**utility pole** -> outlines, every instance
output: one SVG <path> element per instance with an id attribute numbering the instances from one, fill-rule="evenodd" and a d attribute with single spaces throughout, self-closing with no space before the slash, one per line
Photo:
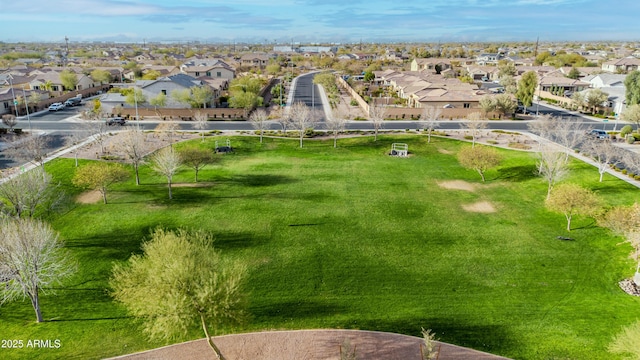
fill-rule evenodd
<path id="1" fill-rule="evenodd" d="M 63 65 L 66 67 L 68 61 L 69 49 L 69 44 L 68 46 L 69 38 L 66 36 L 65 35 L 66 50 L 64 58 Z"/>

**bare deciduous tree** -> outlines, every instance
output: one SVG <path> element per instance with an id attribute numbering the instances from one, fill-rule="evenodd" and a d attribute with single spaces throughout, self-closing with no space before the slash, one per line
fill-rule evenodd
<path id="1" fill-rule="evenodd" d="M 428 143 L 430 143 L 432 133 L 435 129 L 439 127 L 438 118 L 442 115 L 442 110 L 434 106 L 425 106 L 423 113 L 423 122 L 424 128 L 427 132 L 428 136 Z"/>
<path id="2" fill-rule="evenodd" d="M 483 130 L 487 128 L 488 123 L 486 121 L 482 121 L 483 118 L 481 112 L 475 112 L 468 115 L 467 117 L 469 121 L 461 123 L 461 127 L 470 131 L 472 138 L 472 147 L 474 147 L 476 141 L 481 135 Z"/>
<path id="3" fill-rule="evenodd" d="M 197 111 L 194 116 L 195 120 L 194 127 L 199 130 L 200 130 L 201 134 L 201 141 L 204 142 L 204 130 L 206 129 L 209 116 L 205 113 L 201 111 Z"/>
<path id="4" fill-rule="evenodd" d="M 346 129 L 347 120 L 346 120 L 344 112 L 337 107 L 332 111 L 332 115 L 328 117 L 325 122 L 328 131 L 332 133 L 334 142 L 334 148 L 337 148 L 337 139 L 338 135 Z"/>
<path id="5" fill-rule="evenodd" d="M 567 161 L 572 151 L 575 149 L 584 138 L 584 134 L 586 130 L 585 124 L 581 120 L 573 121 L 567 118 L 561 117 L 554 117 L 547 115 L 540 116 L 536 121 L 529 123 L 529 129 L 536 134 L 545 139 L 556 142 L 565 148 L 565 157 Z"/>
<path id="6" fill-rule="evenodd" d="M 376 104 L 369 107 L 369 118 L 372 124 L 374 131 L 374 141 L 377 141 L 378 131 L 384 127 L 384 121 L 387 115 L 387 109 L 381 104 Z"/>
<path id="7" fill-rule="evenodd" d="M 153 131 L 159 133 L 159 136 L 161 136 L 169 142 L 170 147 L 174 146 L 173 145 L 173 139 L 175 134 L 179 129 L 179 124 L 172 122 L 160 122 Z"/>
<path id="8" fill-rule="evenodd" d="M 109 135 L 108 132 L 108 126 L 105 121 L 100 121 L 94 124 L 92 131 L 92 135 L 95 140 L 100 146 L 101 155 L 105 153 L 105 147 L 106 141 Z"/>
<path id="9" fill-rule="evenodd" d="M 315 122 L 315 118 L 314 114 L 309 107 L 305 104 L 301 102 L 297 102 L 291 106 L 289 113 L 290 123 L 294 130 L 298 131 L 299 136 L 300 148 L 304 147 L 303 146 L 303 140 L 305 133 L 306 129 L 313 129 Z"/>
<path id="10" fill-rule="evenodd" d="M 2 116 L 2 123 L 6 126 L 8 127 L 10 132 L 13 132 L 13 128 L 17 125 L 18 121 L 15 115 L 11 114 L 6 114 Z"/>
<path id="11" fill-rule="evenodd" d="M 47 223 L 34 219 L 5 219 L 0 225 L 0 292 L 2 296 L 2 302 L 9 301 L 20 298 L 29 298 L 35 311 L 38 324 L 43 321 L 39 298 L 40 293 L 50 291 L 53 286 L 60 284 L 75 271 L 75 265 L 63 247 L 62 242 L 58 239 L 58 235 Z"/>
<path id="12" fill-rule="evenodd" d="M 47 152 L 50 142 L 50 138 L 45 135 L 30 134 L 26 137 L 20 138 L 14 142 L 4 151 L 7 157 L 14 159 L 18 161 L 30 162 L 37 166 L 44 168 Z"/>
<path id="13" fill-rule="evenodd" d="M 603 175 L 610 167 L 615 165 L 621 161 L 623 156 L 621 149 L 615 146 L 609 141 L 605 141 L 597 139 L 589 139 L 582 145 L 582 152 L 592 157 L 596 162 L 599 174 L 599 182 L 603 182 Z"/>
<path id="14" fill-rule="evenodd" d="M 172 181 L 173 177 L 180 167 L 182 162 L 179 154 L 170 147 L 159 150 L 153 155 L 151 159 L 151 166 L 154 171 L 161 175 L 165 176 L 167 180 L 169 193 L 169 199 L 172 199 Z"/>
<path id="15" fill-rule="evenodd" d="M 35 217 L 37 210 L 48 210 L 54 208 L 60 203 L 64 196 L 64 192 L 60 189 L 58 184 L 53 184 L 51 176 L 38 167 L 6 181 L 0 184 L 0 210 L 7 215 L 19 218 L 24 216 Z"/>
<path id="16" fill-rule="evenodd" d="M 562 179 L 568 174 L 568 163 L 565 154 L 559 151 L 554 151 L 550 145 L 543 145 L 541 151 L 537 153 L 538 159 L 537 163 L 539 172 L 540 174 L 548 184 L 548 190 L 546 198 L 548 199 L 555 184 Z"/>
<path id="17" fill-rule="evenodd" d="M 116 145 L 125 155 L 134 168 L 136 185 L 140 185 L 139 167 L 144 162 L 144 156 L 148 154 L 151 148 L 147 140 L 147 136 L 141 129 L 135 128 L 131 128 L 125 132 L 119 139 L 119 141 Z"/>
<path id="18" fill-rule="evenodd" d="M 74 155 L 75 162 L 75 166 L 78 167 L 78 154 L 80 147 L 79 145 L 84 141 L 91 136 L 91 128 L 93 125 L 89 123 L 80 123 L 79 126 L 75 127 L 71 133 L 65 137 L 65 144 L 70 147 L 74 147 L 73 151 Z"/>
<path id="19" fill-rule="evenodd" d="M 263 143 L 263 138 L 264 130 L 266 130 L 268 117 L 266 111 L 263 109 L 257 109 L 250 115 L 249 120 L 254 129 L 259 130 L 260 138 L 260 142 Z"/>

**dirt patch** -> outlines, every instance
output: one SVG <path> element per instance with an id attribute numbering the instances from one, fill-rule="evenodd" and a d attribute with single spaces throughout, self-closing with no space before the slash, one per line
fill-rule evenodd
<path id="1" fill-rule="evenodd" d="M 438 152 L 443 154 L 450 155 L 454 154 L 454 152 L 452 151 L 441 148 L 438 148 Z"/>
<path id="2" fill-rule="evenodd" d="M 83 204 L 91 204 L 96 203 L 102 200 L 102 195 L 99 191 L 95 190 L 90 190 L 92 191 L 87 191 L 81 194 L 76 197 L 76 202 Z"/>
<path id="3" fill-rule="evenodd" d="M 483 201 L 475 203 L 472 204 L 462 205 L 463 209 L 469 212 L 486 213 L 492 213 L 497 212 L 495 208 L 490 202 L 486 201 Z"/>
<path id="4" fill-rule="evenodd" d="M 196 183 L 174 183 L 173 182 L 172 187 L 188 187 L 192 188 L 209 187 L 214 185 L 214 183 L 212 182 L 200 182 Z"/>
<path id="5" fill-rule="evenodd" d="M 446 189 L 455 190 L 461 190 L 465 191 L 474 192 L 475 190 L 475 185 L 461 180 L 452 180 L 454 181 L 437 182 L 438 186 L 439 186 Z"/>

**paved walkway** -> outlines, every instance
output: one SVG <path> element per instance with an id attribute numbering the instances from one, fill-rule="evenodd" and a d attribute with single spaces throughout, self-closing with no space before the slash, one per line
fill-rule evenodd
<path id="1" fill-rule="evenodd" d="M 214 341 L 227 360 L 340 360 L 340 350 L 346 339 L 356 352 L 358 360 L 421 360 L 420 351 L 421 338 L 398 334 L 368 331 L 350 330 L 302 330 L 298 331 L 276 331 L 230 335 L 214 337 Z M 111 359 L 140 360 L 181 359 L 200 360 L 211 359 L 213 354 L 205 339 L 201 339 L 138 353 L 117 357 Z M 506 358 L 454 345 L 437 342 L 440 353 L 437 360 L 497 360 Z"/>

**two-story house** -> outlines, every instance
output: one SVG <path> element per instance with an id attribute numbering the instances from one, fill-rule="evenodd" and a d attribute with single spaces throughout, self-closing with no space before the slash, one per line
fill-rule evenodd
<path id="1" fill-rule="evenodd" d="M 181 65 L 180 70 L 181 72 L 194 78 L 204 77 L 217 78 L 231 80 L 235 77 L 235 70 L 229 65 L 221 59 L 198 59 L 196 60 L 192 60 Z"/>

